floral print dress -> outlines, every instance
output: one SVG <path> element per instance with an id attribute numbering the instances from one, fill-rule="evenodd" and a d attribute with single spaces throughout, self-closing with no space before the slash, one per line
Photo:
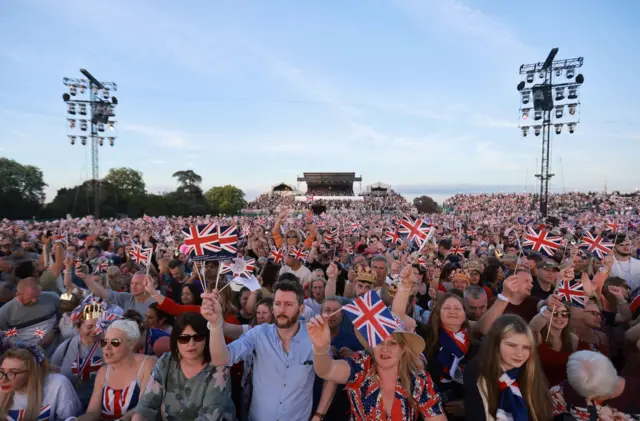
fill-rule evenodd
<path id="1" fill-rule="evenodd" d="M 196 375 L 189 379 L 185 377 L 179 365 L 169 353 L 165 353 L 156 363 L 144 393 L 135 409 L 135 413 L 139 413 L 149 420 L 156 420 L 159 413 L 162 420 L 169 421 L 187 420 L 202 421 L 236 421 L 235 410 L 231 397 L 231 384 L 229 371 L 228 367 L 219 367 L 208 364 Z"/>
<path id="2" fill-rule="evenodd" d="M 410 374 L 411 393 L 416 403 L 415 408 L 410 405 L 407 393 L 398 379 L 396 387 L 395 398 L 389 418 L 383 406 L 381 390 L 375 374 L 372 356 L 362 351 L 357 353 L 355 358 L 345 358 L 351 369 L 349 378 L 346 385 L 346 389 L 350 399 L 352 408 L 352 421 L 379 421 L 383 420 L 404 421 L 417 421 L 419 413 L 424 419 L 443 414 L 442 404 L 429 373 L 423 370 L 416 375 Z"/>

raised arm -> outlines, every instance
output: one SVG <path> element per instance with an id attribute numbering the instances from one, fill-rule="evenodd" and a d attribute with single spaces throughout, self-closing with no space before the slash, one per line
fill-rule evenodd
<path id="1" fill-rule="evenodd" d="M 336 295 L 336 284 L 339 271 L 336 264 L 332 262 L 327 269 L 326 274 L 327 272 L 327 277 L 328 281 L 325 287 L 325 297 L 332 297 Z"/>
<path id="2" fill-rule="evenodd" d="M 502 315 L 513 298 L 520 282 L 520 277 L 516 274 L 509 277 L 504 281 L 502 294 L 497 297 L 493 304 L 481 318 L 478 322 L 478 330 L 481 334 L 486 335 L 494 321 Z M 505 301 L 501 296 L 505 297 L 509 301 Z"/>
<path id="3" fill-rule="evenodd" d="M 346 384 L 349 378 L 351 370 L 349 364 L 343 360 L 333 360 L 330 354 L 331 337 L 329 327 L 325 316 L 316 316 L 307 323 L 307 330 L 311 341 L 314 354 L 314 369 L 317 375 L 325 380 L 341 384 Z"/>
<path id="4" fill-rule="evenodd" d="M 99 277 L 85 274 L 81 272 L 77 272 L 76 275 L 85 282 L 90 291 L 97 297 L 101 298 L 106 301 L 108 299 L 109 291 L 101 285 L 98 281 Z"/>
<path id="5" fill-rule="evenodd" d="M 398 289 L 393 300 L 392 307 L 392 311 L 397 317 L 401 318 L 405 325 L 406 326 L 411 318 L 410 316 L 406 315 L 406 310 L 413 286 L 413 280 L 414 274 L 411 266 L 407 265 L 402 271 L 400 275 L 401 280 L 401 284 Z"/>

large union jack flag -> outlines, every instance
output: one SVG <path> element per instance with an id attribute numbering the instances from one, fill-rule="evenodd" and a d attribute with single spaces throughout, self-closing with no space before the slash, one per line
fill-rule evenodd
<path id="1" fill-rule="evenodd" d="M 575 304 L 576 307 L 584 308 L 586 303 L 586 298 L 583 285 L 581 281 L 577 280 L 569 281 L 561 280 L 558 285 L 555 292 L 558 295 L 562 302 L 565 302 L 569 304 Z"/>
<path id="2" fill-rule="evenodd" d="M 378 344 L 384 341 L 399 328 L 397 321 L 376 292 L 372 290 L 362 296 L 357 298 L 351 304 L 344 305 L 342 308 L 352 322 L 354 326 L 367 341 L 372 350 Z"/>
<path id="3" fill-rule="evenodd" d="M 587 248 L 588 253 L 596 254 L 598 258 L 602 260 L 605 256 L 611 253 L 613 248 L 613 243 L 606 242 L 603 237 L 599 235 L 595 237 L 589 231 L 585 231 L 585 232 L 582 238 L 582 242 L 579 246 L 582 248 Z"/>
<path id="4" fill-rule="evenodd" d="M 184 243 L 188 248 L 188 253 L 191 258 L 201 258 L 218 253 L 221 251 L 218 234 L 217 227 L 214 223 L 192 226 L 182 229 L 184 236 Z"/>
<path id="5" fill-rule="evenodd" d="M 531 227 L 527 227 L 527 230 L 524 235 L 524 240 L 521 245 L 526 248 L 530 248 L 534 251 L 544 253 L 550 257 L 554 256 L 555 252 L 560 246 L 562 238 L 558 236 L 551 236 L 549 232 L 545 230 L 538 232 Z"/>
<path id="6" fill-rule="evenodd" d="M 218 237 L 218 241 L 221 249 L 218 254 L 224 257 L 237 256 L 237 245 L 238 243 L 237 228 L 236 224 L 231 226 L 217 226 Z"/>
<path id="7" fill-rule="evenodd" d="M 409 242 L 413 242 L 420 248 L 422 248 L 429 238 L 429 234 L 431 229 L 428 224 L 419 218 L 414 220 L 411 216 L 405 215 L 399 225 L 398 231 L 401 235 L 406 236 Z"/>

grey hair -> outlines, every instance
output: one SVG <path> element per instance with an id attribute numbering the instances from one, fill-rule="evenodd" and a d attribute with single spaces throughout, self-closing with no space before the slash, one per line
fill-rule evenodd
<path id="1" fill-rule="evenodd" d="M 618 381 L 618 375 L 616 370 L 609 358 L 598 352 L 583 350 L 574 353 L 570 355 L 567 365 L 567 378 L 570 385 L 583 397 L 589 399 L 608 396 L 615 392 Z"/>
<path id="2" fill-rule="evenodd" d="M 483 287 L 476 285 L 470 285 L 464 292 L 464 298 L 478 299 L 482 297 L 487 297 L 487 295 L 486 291 Z"/>
<path id="3" fill-rule="evenodd" d="M 131 320 L 116 320 L 108 327 L 107 332 L 110 330 L 115 329 L 122 331 L 126 336 L 127 340 L 132 343 L 136 343 L 140 337 L 140 330 L 138 325 L 135 321 Z"/>
<path id="4" fill-rule="evenodd" d="M 378 261 L 382 261 L 385 263 L 385 267 L 388 273 L 390 269 L 390 265 L 387 259 L 384 255 L 380 254 L 377 254 L 373 256 L 371 260 L 371 264 L 372 266 L 374 262 Z"/>
<path id="5" fill-rule="evenodd" d="M 330 296 L 325 298 L 322 304 L 322 308 L 324 308 L 324 304 L 330 301 L 336 302 L 341 305 L 342 305 L 341 301 L 340 300 L 337 296 Z"/>

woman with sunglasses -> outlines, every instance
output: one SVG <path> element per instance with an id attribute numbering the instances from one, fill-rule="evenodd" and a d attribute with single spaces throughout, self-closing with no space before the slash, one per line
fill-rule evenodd
<path id="1" fill-rule="evenodd" d="M 16 342 L 0 357 L 0 419 L 9 421 L 20 420 L 63 420 L 78 414 L 81 410 L 81 406 L 72 385 L 62 374 L 50 373 L 49 366 L 43 351 L 40 347 Z"/>
<path id="2" fill-rule="evenodd" d="M 571 316 L 570 308 L 556 296 L 552 295 L 547 299 L 547 306 L 542 307 L 539 314 L 531 320 L 530 326 L 536 338 L 538 352 L 541 366 L 550 387 L 558 385 L 565 379 L 567 363 L 570 355 L 578 349 L 579 338 L 571 330 L 570 324 Z"/>
<path id="3" fill-rule="evenodd" d="M 231 385 L 229 369 L 225 367 L 215 367 L 210 362 L 207 322 L 200 313 L 184 313 L 177 318 L 170 339 L 170 352 L 163 355 L 158 361 L 154 368 L 147 388 L 134 411 L 133 421 L 154 421 L 160 417 L 165 420 L 230 421 L 235 420 L 235 409 L 231 397 Z"/>
<path id="4" fill-rule="evenodd" d="M 134 409 L 138 403 L 140 397 L 144 392 L 152 370 L 157 358 L 134 353 L 134 348 L 140 337 L 140 332 L 138 324 L 131 320 L 117 320 L 110 325 L 100 343 L 103 349 L 104 366 L 98 371 L 93 392 L 86 414 L 78 418 L 78 421 L 119 420 L 128 421 L 132 418 Z"/>

